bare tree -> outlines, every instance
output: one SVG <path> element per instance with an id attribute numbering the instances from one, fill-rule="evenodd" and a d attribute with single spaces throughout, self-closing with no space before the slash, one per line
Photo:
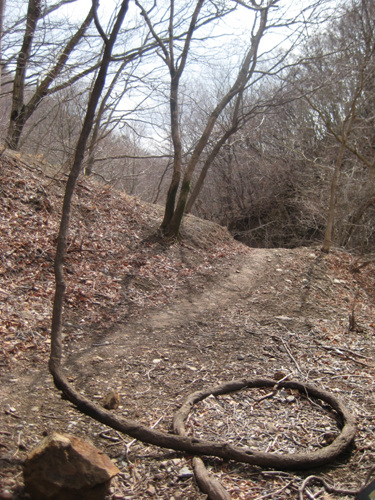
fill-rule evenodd
<path id="1" fill-rule="evenodd" d="M 259 3 L 252 2 L 248 3 L 234 1 L 227 9 L 220 10 L 215 4 L 216 12 L 202 21 L 199 16 L 205 5 L 204 1 L 197 2 L 195 10 L 191 15 L 189 27 L 182 39 L 175 36 L 173 29 L 176 6 L 174 1 L 170 2 L 169 11 L 169 40 L 168 45 L 162 42 L 151 20 L 151 16 L 139 5 L 153 35 L 158 42 L 161 50 L 160 55 L 170 71 L 170 131 L 172 140 L 174 159 L 171 180 L 166 200 L 164 218 L 161 226 L 164 234 L 172 239 L 177 237 L 185 211 L 191 209 L 202 186 L 208 170 L 221 148 L 246 120 L 250 112 L 242 107 L 243 96 L 251 84 L 268 74 L 264 66 L 259 66 L 259 56 L 261 41 L 271 28 L 291 29 L 299 15 L 289 19 L 270 15 L 278 6 L 279 0 L 265 0 Z M 232 81 L 213 104 L 207 115 L 203 126 L 191 151 L 183 153 L 180 127 L 181 117 L 179 106 L 181 95 L 179 84 L 188 59 L 191 54 L 192 40 L 198 38 L 200 27 L 231 12 L 231 8 L 238 9 L 246 9 L 252 13 L 253 19 L 250 31 L 250 42 L 243 50 L 241 63 L 231 71 L 236 75 Z M 232 113 L 229 125 L 223 128 L 220 125 L 220 118 L 224 110 L 232 106 Z M 192 194 L 191 189 L 196 169 L 203 161 L 203 166 Z M 269 62 L 268 69 L 276 70 L 285 55 L 280 55 L 280 60 Z M 312 13 L 316 5 L 310 7 Z M 174 59 L 176 51 L 179 55 Z M 294 35 L 299 38 L 295 30 Z M 268 59 L 272 57 L 267 53 Z"/>
<path id="2" fill-rule="evenodd" d="M 329 30 L 316 41 L 316 46 L 312 45 L 311 53 L 312 59 L 301 72 L 294 84 L 314 112 L 317 119 L 325 129 L 327 134 L 337 145 L 337 151 L 332 170 L 326 228 L 322 251 L 328 253 L 334 240 L 335 213 L 337 204 L 340 174 L 345 164 L 353 163 L 349 158 L 355 159 L 371 172 L 375 171 L 375 156 L 373 148 L 375 139 L 374 131 L 375 115 L 369 103 L 374 102 L 375 36 L 375 10 L 372 1 L 362 0 L 343 7 L 339 20 L 332 22 Z M 372 204 L 367 202 L 374 197 L 375 191 L 366 189 L 368 200 L 360 203 L 361 207 L 371 208 Z M 352 220 L 358 220 L 358 215 L 353 215 Z M 352 235 L 353 228 L 348 232 Z M 335 239 L 340 241 L 339 235 Z"/>
<path id="3" fill-rule="evenodd" d="M 70 56 L 84 36 L 93 18 L 93 10 L 91 9 L 86 18 L 78 29 L 66 43 L 57 58 L 57 62 L 47 71 L 37 84 L 30 98 L 25 103 L 25 88 L 27 77 L 27 71 L 32 55 L 33 41 L 36 34 L 38 22 L 42 15 L 42 4 L 41 0 L 29 0 L 26 21 L 25 33 L 23 38 L 23 42 L 18 55 L 14 79 L 12 97 L 12 105 L 6 141 L 9 148 L 14 149 L 18 148 L 21 135 L 25 124 L 37 108 L 44 97 L 51 92 L 50 88 L 52 83 L 60 76 Z M 70 79 L 66 79 L 64 83 L 59 83 L 59 88 L 63 88 L 71 84 Z M 60 6 L 68 2 L 59 2 Z"/>
<path id="4" fill-rule="evenodd" d="M 298 203 L 303 191 L 304 169 L 302 158 L 298 157 L 298 142 L 299 127 L 303 127 L 301 118 L 293 119 L 292 112 L 301 103 L 295 101 L 293 96 L 282 87 L 278 89 L 275 81 L 274 85 L 262 86 L 259 90 L 259 96 L 254 97 L 252 117 L 226 143 L 221 149 L 214 162 L 195 205 L 193 213 L 214 220 L 227 227 L 236 238 L 251 246 L 273 247 L 306 244 L 317 222 L 315 212 L 310 220 L 299 220 L 304 216 Z"/>
<path id="5" fill-rule="evenodd" d="M 76 183 L 80 173 L 84 157 L 87 142 L 92 129 L 96 109 L 102 93 L 111 59 L 113 48 L 128 8 L 129 0 L 123 0 L 110 33 L 108 37 L 100 24 L 97 14 L 98 0 L 93 0 L 93 12 L 96 26 L 103 40 L 104 48 L 101 59 L 100 66 L 88 103 L 87 109 L 81 132 L 76 146 L 74 158 L 66 186 L 59 231 L 57 241 L 56 255 L 54 264 L 56 287 L 53 309 L 51 336 L 51 353 L 49 366 L 57 388 L 65 390 L 67 383 L 61 367 L 62 351 L 62 337 L 61 339 L 63 305 L 66 286 L 63 267 L 67 246 L 67 242 L 70 220 L 72 200 Z"/>
<path id="6" fill-rule="evenodd" d="M 171 0 L 169 12 L 168 35 L 168 42 L 165 42 L 155 29 L 148 13 L 137 0 L 135 0 L 150 30 L 161 50 L 160 56 L 168 68 L 170 76 L 170 93 L 169 97 L 171 132 L 171 136 L 173 147 L 173 170 L 172 177 L 168 192 L 164 217 L 162 224 L 162 228 L 166 231 L 170 224 L 173 216 L 178 189 L 180 184 L 182 163 L 182 149 L 180 129 L 179 94 L 179 87 L 181 78 L 185 68 L 193 36 L 199 25 L 199 16 L 205 0 L 198 0 L 192 13 L 188 28 L 184 38 L 182 49 L 179 54 L 176 46 L 175 23 L 175 16 L 180 15 L 180 12 L 176 12 L 176 5 L 175 0 Z"/>
<path id="7" fill-rule="evenodd" d="M 257 88 L 257 95 L 248 96 L 248 106 L 254 106 L 254 115 L 222 148 L 214 164 L 194 212 L 227 225 L 238 238 L 253 246 L 293 246 L 322 242 L 326 233 L 326 241 L 358 250 L 372 250 L 374 243 L 374 131 L 374 104 L 375 100 L 373 42 L 374 20 L 373 2 L 360 1 L 346 4 L 336 11 L 338 15 L 325 24 L 323 29 L 307 39 L 306 45 L 282 72 L 277 74 L 277 79 L 267 78 L 268 85 Z M 264 108 L 257 108 L 263 102 Z"/>

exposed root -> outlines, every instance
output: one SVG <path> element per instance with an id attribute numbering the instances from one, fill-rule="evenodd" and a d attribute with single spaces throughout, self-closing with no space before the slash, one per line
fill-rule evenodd
<path id="1" fill-rule="evenodd" d="M 327 392 L 303 383 L 281 380 L 277 383 L 268 379 L 252 379 L 240 381 L 234 381 L 196 392 L 188 396 L 184 403 L 174 416 L 173 427 L 174 432 L 182 436 L 186 436 L 184 424 L 194 404 L 212 395 L 216 396 L 252 387 L 274 387 L 274 392 L 280 387 L 296 389 L 307 396 L 322 400 L 330 404 L 332 408 L 336 410 L 344 423 L 341 433 L 331 445 L 316 452 L 294 455 L 279 455 L 268 453 L 262 453 L 262 458 L 273 458 L 278 456 L 280 461 L 276 466 L 280 468 L 287 468 L 284 464 L 294 457 L 298 468 L 308 468 L 316 459 L 324 460 L 324 455 L 326 455 L 325 463 L 341 454 L 348 446 L 354 438 L 356 428 L 353 418 L 341 401 L 335 398 Z M 216 479 L 210 477 L 202 461 L 198 458 L 197 467 L 194 463 L 194 470 L 197 482 L 203 492 L 207 494 L 210 499 L 226 500 L 231 497 Z M 311 475 L 307 480 L 320 479 L 328 492 L 347 492 L 330 486 L 324 480 Z M 300 490 L 300 498 L 302 499 L 303 492 L 308 482 L 306 479 Z M 223 443 L 223 447 L 230 446 Z M 348 490 L 349 494 L 354 492 Z"/>
<path id="2" fill-rule="evenodd" d="M 355 420 L 342 401 L 325 391 L 310 385 L 292 381 L 280 381 L 276 385 L 285 388 L 296 389 L 306 396 L 322 400 L 329 404 L 340 416 L 343 424 L 340 435 L 328 446 L 314 452 L 291 454 L 281 454 L 262 452 L 245 447 L 234 446 L 227 443 L 220 443 L 161 432 L 134 421 L 124 419 L 103 408 L 89 400 L 73 388 L 65 377 L 59 363 L 50 357 L 50 370 L 53 375 L 56 387 L 62 391 L 65 397 L 75 405 L 79 411 L 119 431 L 143 442 L 162 447 L 186 452 L 193 455 L 203 455 L 214 456 L 260 466 L 282 469 L 307 469 L 330 463 L 345 451 L 353 440 L 356 432 Z M 174 432 L 185 434 L 184 423 L 193 405 L 211 395 L 225 394 L 246 388 L 263 387 L 274 387 L 276 381 L 266 378 L 255 378 L 228 382 L 224 384 L 199 391 L 190 395 L 180 409 L 175 415 L 173 423 Z"/>

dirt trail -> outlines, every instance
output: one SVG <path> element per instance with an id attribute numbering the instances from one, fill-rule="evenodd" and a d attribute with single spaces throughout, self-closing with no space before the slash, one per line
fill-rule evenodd
<path id="1" fill-rule="evenodd" d="M 311 249 L 252 249 L 214 266 L 211 278 L 191 280 L 177 292 L 170 304 L 157 308 L 145 308 L 141 315 L 119 323 L 107 332 L 86 328 L 84 336 L 71 334 L 66 339 L 66 368 L 69 379 L 75 387 L 100 403 L 109 390 L 116 390 L 121 398 L 119 414 L 169 432 L 173 414 L 188 394 L 204 387 L 235 379 L 257 375 L 271 377 L 278 371 L 339 393 L 354 411 L 364 416 L 375 414 L 375 400 L 372 389 L 374 368 L 366 368 L 365 386 L 357 375 L 363 363 L 370 366 L 375 354 L 371 335 L 354 333 L 348 337 L 347 325 L 355 283 L 348 274 L 338 279 L 330 277 L 330 259 Z M 178 472 L 190 462 L 177 454 L 136 443 L 79 414 L 58 396 L 45 365 L 41 366 L 30 360 L 13 368 L 3 380 L 0 392 L 8 411 L 2 426 L 16 441 L 20 439 L 24 450 L 31 449 L 44 433 L 54 430 L 87 436 L 114 459 L 122 472 L 113 485 L 113 499 L 150 498 L 204 500 L 193 481 L 181 482 Z M 322 435 L 337 432 L 336 423 L 312 406 L 308 407 L 292 395 L 284 394 L 251 414 L 242 412 L 242 399 L 205 402 L 192 418 L 197 432 L 202 431 L 212 439 L 235 440 L 250 436 L 244 442 L 261 449 L 271 449 L 277 442 L 276 451 L 292 452 L 298 440 L 302 451 L 308 446 L 321 446 Z M 234 463 L 224 471 L 219 467 L 217 474 L 235 499 L 257 498 L 267 491 L 267 481 L 259 471 Z M 361 451 L 352 455 L 349 479 L 356 488 L 365 474 L 364 465 L 374 459 L 375 440 L 371 426 L 363 426 L 360 437 Z M 359 319 L 366 332 L 370 332 L 372 315 L 363 307 Z M 280 477 L 281 487 L 302 482 L 301 475 L 292 475 Z M 346 358 L 335 354 L 335 345 L 354 354 Z M 20 470 L 21 462 L 9 461 L 9 470 Z M 10 448 L 9 455 L 22 457 L 24 452 Z M 336 481 L 339 474 L 333 469 L 325 473 Z M 296 498 L 296 487 L 291 487 L 289 498 Z M 286 396 L 295 403 L 285 407 Z M 242 481 L 244 494 L 236 489 Z M 341 480 L 348 480 L 345 468 Z M 279 499 L 277 487 L 273 498 Z M 257 487 L 253 481 L 256 474 Z"/>
<path id="2" fill-rule="evenodd" d="M 313 383 L 342 397 L 359 420 L 358 437 L 350 455 L 323 471 L 326 479 L 357 488 L 375 462 L 375 379 L 374 358 L 375 275 L 372 263 L 356 273 L 349 272 L 355 257 L 335 250 L 329 257 L 312 248 L 280 249 L 250 249 L 236 243 L 222 226 L 186 215 L 180 244 L 167 245 L 157 236 L 163 210 L 122 193 L 112 191 L 85 178 L 80 181 L 71 223 L 71 240 L 66 266 L 68 286 L 64 314 L 64 360 L 67 377 L 74 386 L 101 405 L 108 390 L 117 390 L 122 400 L 116 413 L 170 433 L 172 415 L 190 392 L 238 378 L 260 376 L 273 377 L 278 370 L 299 381 Z M 78 413 L 55 389 L 48 369 L 50 317 L 54 287 L 53 260 L 64 184 L 45 175 L 45 170 L 36 159 L 3 154 L 1 164 L 2 199 L 0 219 L 2 259 L 0 269 L 0 326 L 1 332 L 0 387 L 0 493 L 8 492 L 18 499 L 27 499 L 22 490 L 22 461 L 47 432 L 60 431 L 88 438 L 115 461 L 120 470 L 108 500 L 149 499 L 204 500 L 190 474 L 181 477 L 181 469 L 191 468 L 191 458 L 136 442 Z M 188 430 L 200 436 L 279 453 L 315 450 L 325 445 L 326 434 L 337 434 L 337 423 L 328 410 L 290 393 L 264 399 L 262 390 L 253 394 L 241 393 L 225 398 L 209 398 L 192 411 Z M 225 485 L 234 500 L 296 498 L 304 475 L 284 474 L 211 459 L 212 470 Z M 355 308 L 355 329 L 349 330 L 349 316 Z"/>
<path id="3" fill-rule="evenodd" d="M 207 282 L 203 290 L 187 289 L 168 305 L 158 309 L 145 310 L 141 317 L 117 325 L 110 333 L 93 335 L 90 344 L 76 347 L 70 355 L 67 364 L 75 375 L 77 383 L 92 395 L 99 394 L 110 383 L 129 397 L 145 390 L 151 376 L 161 382 L 167 396 L 166 405 L 170 404 L 177 394 L 184 394 L 182 379 L 185 370 L 204 372 L 200 381 L 217 380 L 219 368 L 220 380 L 255 372 L 247 360 L 262 362 L 263 355 L 257 356 L 276 342 L 271 337 L 279 331 L 308 333 L 317 318 L 310 286 L 313 278 L 321 290 L 328 289 L 330 285 L 325 263 L 321 261 L 320 254 L 308 249 L 300 249 L 297 263 L 295 250 L 253 249 L 244 255 L 237 256 L 232 265 L 218 269 L 211 282 Z M 280 363 L 279 356 L 270 356 L 272 361 L 261 367 L 262 374 L 271 376 L 276 369 L 285 368 L 285 363 Z M 144 397 L 146 406 L 154 396 L 150 393 Z M 199 380 L 194 380 L 194 388 Z M 114 375 L 117 381 L 112 383 Z"/>
<path id="4" fill-rule="evenodd" d="M 223 275 L 219 275 L 216 281 L 208 285 L 204 292 L 190 294 L 174 303 L 166 309 L 152 314 L 148 321 L 153 325 L 160 328 L 186 323 L 193 321 L 204 321 L 206 315 L 216 311 L 218 315 L 229 306 L 233 307 L 238 303 L 243 301 L 252 294 L 250 293 L 261 285 L 259 282 L 265 279 L 267 272 L 277 259 L 273 250 L 258 249 L 252 251 L 251 254 L 245 256 L 242 262 L 238 262 L 235 267 Z"/>
<path id="5" fill-rule="evenodd" d="M 115 357 L 127 357 L 130 349 L 149 351 L 150 346 L 156 348 L 167 347 L 177 334 L 185 342 L 188 338 L 183 339 L 185 328 L 189 333 L 194 325 L 198 327 L 209 323 L 226 323 L 228 315 L 251 305 L 247 313 L 261 320 L 273 315 L 282 317 L 285 313 L 292 314 L 290 310 L 286 311 L 284 301 L 279 300 L 269 309 L 263 300 L 258 300 L 260 295 L 266 296 L 268 302 L 272 302 L 272 290 L 278 295 L 274 286 L 280 287 L 284 280 L 282 275 L 288 272 L 293 253 L 289 250 L 253 249 L 248 253 L 237 257 L 233 266 L 218 271 L 213 280 L 207 283 L 203 291 L 187 290 L 165 307 L 155 310 L 147 311 L 138 319 L 117 325 L 112 332 L 103 339 L 95 338 L 90 346 L 71 358 L 86 366 L 94 356 L 113 359 L 113 345 L 117 346 Z M 300 309 L 301 299 L 293 302 L 295 310 Z M 199 340 L 199 335 L 196 339 L 189 334 L 192 345 Z M 311 259 L 315 259 L 314 253 L 306 250 Z"/>

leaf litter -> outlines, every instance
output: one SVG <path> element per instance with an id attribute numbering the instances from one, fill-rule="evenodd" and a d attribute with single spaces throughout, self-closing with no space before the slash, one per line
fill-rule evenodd
<path id="1" fill-rule="evenodd" d="M 180 242 L 167 246 L 158 235 L 162 209 L 86 179 L 80 180 L 75 199 L 66 264 L 67 289 L 64 316 L 64 338 L 69 379 L 92 398 L 100 401 L 114 388 L 121 397 L 117 412 L 169 432 L 173 413 L 188 394 L 203 387 L 242 377 L 283 375 L 319 386 L 343 398 L 358 420 L 358 435 L 351 452 L 330 467 L 315 472 L 332 484 L 358 489 L 375 460 L 374 335 L 375 269 L 372 263 L 353 273 L 361 259 L 337 249 L 326 257 L 316 248 L 278 249 L 249 249 L 233 241 L 226 230 L 214 224 L 187 216 Z M 79 414 L 58 396 L 47 371 L 51 308 L 54 291 L 53 262 L 65 176 L 56 176 L 35 158 L 5 153 L 1 156 L 0 187 L 0 332 L 1 338 L 0 491 L 8 491 L 16 498 L 23 498 L 21 464 L 26 455 L 45 434 L 55 430 L 88 437 L 112 458 L 121 471 L 110 492 L 112 500 L 126 498 L 203 499 L 191 474 L 191 457 L 143 445 Z M 256 389 L 204 400 L 193 408 L 186 428 L 195 435 L 281 453 L 312 449 L 327 445 L 339 433 L 339 423 L 328 407 L 287 390 L 267 397 L 267 390 Z M 235 499 L 296 498 L 301 484 L 311 471 L 300 473 L 267 470 L 209 458 L 205 463 Z M 322 486 L 314 483 L 304 492 L 317 498 L 328 498 Z M 353 498 L 344 494 L 330 494 L 332 498 Z M 355 323 L 348 321 L 354 312 Z"/>

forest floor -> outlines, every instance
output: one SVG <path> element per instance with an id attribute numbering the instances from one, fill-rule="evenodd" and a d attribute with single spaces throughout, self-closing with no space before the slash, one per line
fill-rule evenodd
<path id="1" fill-rule="evenodd" d="M 64 361 L 70 383 L 99 404 L 110 390 L 118 391 L 121 405 L 113 412 L 170 433 L 173 414 L 191 392 L 235 379 L 284 376 L 318 386 L 341 398 L 357 419 L 358 430 L 354 445 L 347 454 L 326 467 L 301 472 L 272 470 L 213 458 L 204 460 L 211 473 L 223 484 L 233 499 L 297 499 L 304 479 L 313 474 L 340 488 L 358 490 L 375 464 L 375 267 L 373 261 L 358 269 L 367 260 L 336 249 L 327 256 L 317 248 L 275 249 L 252 249 L 235 242 L 224 228 L 191 216 L 186 217 L 180 242 L 167 246 L 158 235 L 162 209 L 84 179 L 79 182 L 75 199 L 66 266 L 67 290 L 64 315 Z M 55 430 L 87 438 L 114 461 L 121 473 L 112 482 L 109 499 L 204 499 L 192 475 L 191 456 L 140 443 L 82 415 L 59 395 L 48 372 L 50 316 L 54 291 L 53 262 L 65 176 L 53 172 L 40 159 L 3 152 L 0 163 L 0 498 L 25 499 L 21 467 L 26 456 L 45 435 Z M 327 406 L 284 389 L 265 399 L 269 390 L 253 389 L 218 397 L 210 397 L 195 406 L 187 422 L 188 432 L 197 436 L 278 453 L 313 451 L 328 444 L 340 432 L 334 415 Z M 303 498 L 354 498 L 344 493 L 327 493 L 317 480 L 304 488 Z"/>

